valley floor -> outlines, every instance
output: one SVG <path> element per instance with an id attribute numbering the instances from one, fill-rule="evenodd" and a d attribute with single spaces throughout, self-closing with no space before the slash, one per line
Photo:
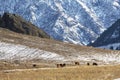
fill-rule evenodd
<path id="1" fill-rule="evenodd" d="M 74 66 L 70 67 L 58 68 L 46 68 L 30 69 L 25 69 L 13 70 L 9 71 L 11 70 L 8 71 L 4 70 L 0 72 L 0 80 L 119 80 L 120 76 L 120 65 L 115 65 L 117 66 Z"/>

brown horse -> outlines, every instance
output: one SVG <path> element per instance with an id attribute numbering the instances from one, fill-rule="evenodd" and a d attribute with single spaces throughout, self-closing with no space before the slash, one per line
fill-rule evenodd
<path id="1" fill-rule="evenodd" d="M 99 65 L 98 64 L 94 62 L 93 65 L 95 66 Z"/>
<path id="2" fill-rule="evenodd" d="M 91 63 L 87 63 L 88 67 L 90 64 Z"/>
<path id="3" fill-rule="evenodd" d="M 75 62 L 75 65 L 80 65 L 80 63 L 79 62 Z"/>
<path id="4" fill-rule="evenodd" d="M 56 64 L 58 69 L 60 67 L 65 67 L 66 66 L 65 62 L 64 64 Z"/>
<path id="5" fill-rule="evenodd" d="M 38 66 L 35 64 L 33 64 L 33 67 L 36 68 Z"/>

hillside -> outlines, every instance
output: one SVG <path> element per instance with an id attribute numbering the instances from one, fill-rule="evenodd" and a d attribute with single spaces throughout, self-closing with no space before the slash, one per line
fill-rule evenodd
<path id="1" fill-rule="evenodd" d="M 0 17 L 0 27 L 8 29 L 15 32 L 29 35 L 36 36 L 43 38 L 50 38 L 50 36 L 41 29 L 34 25 L 30 22 L 27 21 L 20 16 L 16 14 L 6 13 L 4 13 L 3 16 Z"/>
<path id="2" fill-rule="evenodd" d="M 120 50 L 120 19 L 118 19 L 114 24 L 100 35 L 100 36 L 94 43 L 90 44 L 91 46 L 104 48 L 107 49 Z"/>
<path id="3" fill-rule="evenodd" d="M 25 35 L 12 32 L 8 30 L 1 28 L 0 31 L 0 60 L 9 60 L 13 61 L 17 60 L 24 61 L 28 60 L 31 61 L 41 61 L 57 63 L 57 62 L 60 63 L 66 62 L 67 63 L 74 61 L 79 61 L 83 64 L 86 64 L 86 62 L 91 62 L 89 63 L 96 62 L 101 65 L 106 64 L 119 64 L 120 62 L 120 53 L 119 51 L 115 51 L 100 49 L 95 48 L 91 47 L 82 46 L 73 44 L 65 43 L 53 40 L 46 39 L 30 36 Z"/>

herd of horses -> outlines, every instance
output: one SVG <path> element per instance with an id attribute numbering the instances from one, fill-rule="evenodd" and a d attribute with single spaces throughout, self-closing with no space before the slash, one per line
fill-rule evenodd
<path id="1" fill-rule="evenodd" d="M 67 65 L 64 63 L 59 63 L 61 64 L 56 64 L 57 68 L 64 67 Z M 78 62 L 74 62 L 74 65 L 80 65 L 80 63 Z M 94 62 L 92 63 L 93 66 L 97 66 L 98 64 Z M 92 64 L 89 63 L 87 63 L 88 66 Z"/>
<path id="2" fill-rule="evenodd" d="M 56 67 L 59 68 L 63 67 L 68 66 L 68 64 L 62 63 L 58 63 L 57 62 Z M 95 62 L 91 63 L 93 64 L 89 63 L 86 63 L 87 66 L 91 65 L 95 66 L 99 65 Z M 79 66 L 80 64 L 80 62 L 74 62 L 73 66 L 74 65 L 75 66 Z M 35 64 L 31 65 L 35 68 L 38 66 Z"/>

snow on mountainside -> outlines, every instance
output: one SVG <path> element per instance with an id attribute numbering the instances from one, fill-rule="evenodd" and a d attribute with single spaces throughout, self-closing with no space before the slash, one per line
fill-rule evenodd
<path id="1" fill-rule="evenodd" d="M 91 47 L 82 46 L 68 43 L 65 43 L 53 40 L 41 38 L 33 36 L 31 36 L 15 33 L 5 29 L 1 29 L 0 27 L 0 60 L 7 61 L 5 60 L 11 61 L 20 60 L 25 61 L 29 60 L 30 61 L 44 61 L 49 62 L 49 61 L 53 62 L 57 62 L 61 63 L 66 62 L 80 61 L 81 63 L 86 64 L 86 62 L 97 62 L 99 64 L 120 64 L 120 51 L 114 51 L 110 50 L 98 49 Z"/>
<path id="2" fill-rule="evenodd" d="M 115 43 L 111 44 L 105 45 L 98 47 L 100 48 L 109 49 L 116 50 L 120 50 L 120 43 Z"/>
<path id="3" fill-rule="evenodd" d="M 104 62 L 102 63 L 108 64 L 113 62 L 116 63 L 120 63 L 120 55 L 119 53 L 109 54 L 100 54 L 96 53 L 93 55 L 94 54 L 89 54 L 89 56 L 85 54 L 84 55 L 78 54 L 71 55 L 71 57 L 68 57 L 68 54 L 67 57 L 65 56 L 60 55 L 56 53 L 46 51 L 38 49 L 32 48 L 26 47 L 28 46 L 21 45 L 17 45 L 9 43 L 1 42 L 0 43 L 0 60 L 14 60 L 12 61 L 17 60 L 32 60 L 36 59 L 37 61 L 37 59 L 46 60 L 51 61 L 49 60 L 56 61 L 70 61 L 68 60 L 72 61 L 76 60 L 85 61 L 93 61 L 95 60 L 99 62 Z M 77 55 L 76 57 L 74 56 Z"/>
<path id="4" fill-rule="evenodd" d="M 18 45 L 8 43 L 0 42 L 0 60 L 29 60 L 36 59 L 51 60 L 63 60 L 64 58 L 64 57 L 59 55 L 55 53 L 48 52 L 43 50 L 36 49 L 27 47 L 28 46 Z"/>
<path id="5" fill-rule="evenodd" d="M 98 37 L 98 38 L 94 43 L 90 44 L 91 46 L 103 48 L 108 49 L 120 50 L 120 19 L 118 19 L 115 23 L 100 35 L 100 37 Z"/>
<path id="6" fill-rule="evenodd" d="M 58 40 L 60 40 L 74 43 L 79 44 L 83 44 L 85 45 L 95 40 L 98 36 L 101 33 L 108 27 L 117 19 L 119 18 L 120 14 L 120 0 L 33 0 L 35 1 L 31 0 L 0 0 L 0 14 L 2 14 L 5 12 L 17 13 L 18 14 L 24 17 L 25 19 L 30 21 L 38 26 L 43 29 L 54 38 Z"/>

